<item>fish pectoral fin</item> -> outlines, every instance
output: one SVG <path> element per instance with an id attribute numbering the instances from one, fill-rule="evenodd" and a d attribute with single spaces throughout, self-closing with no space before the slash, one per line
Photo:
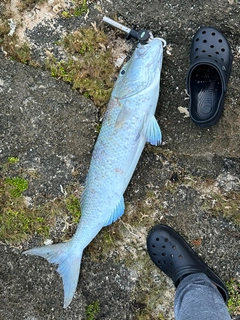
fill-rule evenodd
<path id="1" fill-rule="evenodd" d="M 122 108 L 116 120 L 114 128 L 122 127 L 126 121 L 127 120 L 131 117 L 131 110 L 130 110 L 125 107 L 126 108 Z"/>
<path id="2" fill-rule="evenodd" d="M 113 223 L 119 218 L 123 215 L 125 207 L 124 203 L 124 199 L 123 196 L 122 196 L 113 212 L 112 213 L 109 219 L 105 222 L 104 226 L 107 226 Z"/>
<path id="3" fill-rule="evenodd" d="M 162 136 L 160 128 L 154 115 L 151 118 L 147 120 L 146 124 L 144 124 L 143 132 L 145 136 L 147 142 L 148 142 L 153 145 L 157 146 L 157 145 L 161 144 L 162 138 Z"/>

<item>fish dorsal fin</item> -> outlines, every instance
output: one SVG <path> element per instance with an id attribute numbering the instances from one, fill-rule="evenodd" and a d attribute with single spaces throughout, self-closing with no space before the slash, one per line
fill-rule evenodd
<path id="1" fill-rule="evenodd" d="M 156 116 L 151 116 L 150 120 L 149 118 L 148 120 L 144 126 L 143 132 L 145 136 L 147 142 L 148 142 L 153 145 L 157 146 L 157 145 L 161 144 L 162 138 L 162 136 L 160 128 L 155 117 Z"/>
<path id="2" fill-rule="evenodd" d="M 105 222 L 104 226 L 107 226 L 113 223 L 114 222 L 123 215 L 125 207 L 124 203 L 124 199 L 123 196 L 122 196 L 119 201 L 116 207 L 108 220 Z"/>

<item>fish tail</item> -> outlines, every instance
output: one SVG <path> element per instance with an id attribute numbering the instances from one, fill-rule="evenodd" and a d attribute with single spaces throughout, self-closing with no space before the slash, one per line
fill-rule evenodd
<path id="1" fill-rule="evenodd" d="M 22 253 L 24 254 L 31 255 L 35 255 L 43 257 L 51 263 L 59 265 L 57 270 L 61 277 L 62 277 L 64 289 L 64 308 L 67 308 L 69 304 L 70 304 L 75 293 L 78 281 L 83 250 L 78 249 L 76 255 L 76 248 L 70 240 L 69 242 L 50 245 L 47 245 L 42 247 L 38 247 L 27 250 Z"/>

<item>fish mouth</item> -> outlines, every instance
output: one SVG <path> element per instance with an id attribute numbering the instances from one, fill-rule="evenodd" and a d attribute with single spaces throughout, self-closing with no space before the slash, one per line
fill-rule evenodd
<path id="1" fill-rule="evenodd" d="M 158 43 L 152 43 L 153 39 L 150 43 L 144 44 L 138 44 L 132 57 L 133 61 L 131 65 L 130 61 L 129 59 L 130 66 L 129 64 L 130 70 L 127 66 L 125 69 L 126 64 L 121 71 L 117 82 L 115 86 L 115 90 L 113 92 L 113 96 L 116 92 L 116 98 L 120 99 L 124 99 L 129 98 L 142 92 L 155 83 L 156 73 L 160 73 L 160 69 L 162 53 L 162 48 L 156 37 L 155 39 Z M 124 70 L 128 70 L 126 73 L 121 72 Z"/>
<path id="2" fill-rule="evenodd" d="M 148 52 L 153 51 L 154 53 L 153 57 L 151 57 L 150 62 L 152 59 L 153 63 L 155 60 L 159 55 L 159 50 L 161 50 L 160 46 L 157 47 L 157 49 L 152 50 L 153 42 L 160 41 L 161 41 L 163 48 L 166 44 L 166 42 L 164 39 L 158 38 L 152 38 L 154 39 L 150 39 L 148 43 L 144 44 L 139 44 L 136 51 L 137 55 L 140 58 L 145 58 L 143 57 L 147 55 L 151 54 Z"/>

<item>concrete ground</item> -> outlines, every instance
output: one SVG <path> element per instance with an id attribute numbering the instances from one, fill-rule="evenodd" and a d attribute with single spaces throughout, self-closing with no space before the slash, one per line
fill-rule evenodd
<path id="1" fill-rule="evenodd" d="M 8 176 L 22 176 L 29 181 L 29 187 L 23 194 L 30 207 L 37 207 L 57 201 L 61 203 L 70 191 L 77 196 L 81 193 L 91 158 L 91 153 L 97 137 L 96 127 L 100 120 L 98 109 L 91 100 L 85 97 L 61 80 L 52 78 L 48 71 L 43 69 L 47 51 L 55 52 L 58 57 L 62 54 L 56 42 L 67 33 L 95 22 L 100 27 L 103 15 L 115 17 L 127 26 L 147 29 L 166 40 L 161 81 L 161 90 L 156 116 L 163 134 L 163 145 L 159 147 L 146 146 L 125 195 L 126 209 L 124 216 L 112 226 L 104 228 L 84 252 L 79 283 L 71 306 L 63 310 L 63 290 L 61 280 L 54 267 L 41 258 L 22 256 L 21 251 L 43 243 L 45 238 L 34 233 L 17 243 L 3 238 L 0 244 L 1 259 L 0 266 L 0 319 L 14 320 L 19 319 L 35 320 L 46 319 L 115 319 L 174 319 L 173 310 L 174 286 L 151 262 L 146 251 L 146 235 L 155 223 L 164 223 L 174 227 L 226 282 L 233 283 L 235 304 L 231 311 L 232 319 L 240 319 L 239 299 L 240 267 L 239 259 L 240 245 L 240 147 L 240 3 L 236 1 L 218 0 L 211 2 L 205 0 L 193 1 L 179 0 L 157 1 L 115 1 L 103 0 L 89 3 L 87 15 L 65 19 L 60 14 L 65 8 L 67 1 L 49 1 L 47 5 L 37 5 L 31 12 L 19 13 L 11 1 L 15 19 L 22 17 L 22 23 L 18 30 L 20 39 L 29 41 L 33 60 L 38 64 L 37 68 L 9 60 L 4 50 L 0 50 L 0 157 L 3 181 Z M 225 101 L 224 113 L 219 122 L 210 128 L 202 129 L 196 126 L 187 115 L 188 102 L 185 81 L 188 68 L 191 40 L 198 28 L 203 25 L 212 26 L 221 30 L 229 41 L 233 54 L 233 66 Z M 60 211 L 51 227 L 51 241 L 60 242 L 66 226 L 66 213 Z M 96 314 L 86 315 L 86 308 L 94 304 L 99 306 Z M 20 161 L 6 170 L 6 164 L 9 157 L 16 157 Z M 68 231 L 69 238 L 76 227 L 76 223 Z M 1 209 L 8 204 L 2 200 Z M 133 48 L 137 42 L 129 40 Z M 119 37 L 125 42 L 123 34 L 119 33 Z M 105 27 L 105 32 L 110 32 L 110 28 Z"/>

